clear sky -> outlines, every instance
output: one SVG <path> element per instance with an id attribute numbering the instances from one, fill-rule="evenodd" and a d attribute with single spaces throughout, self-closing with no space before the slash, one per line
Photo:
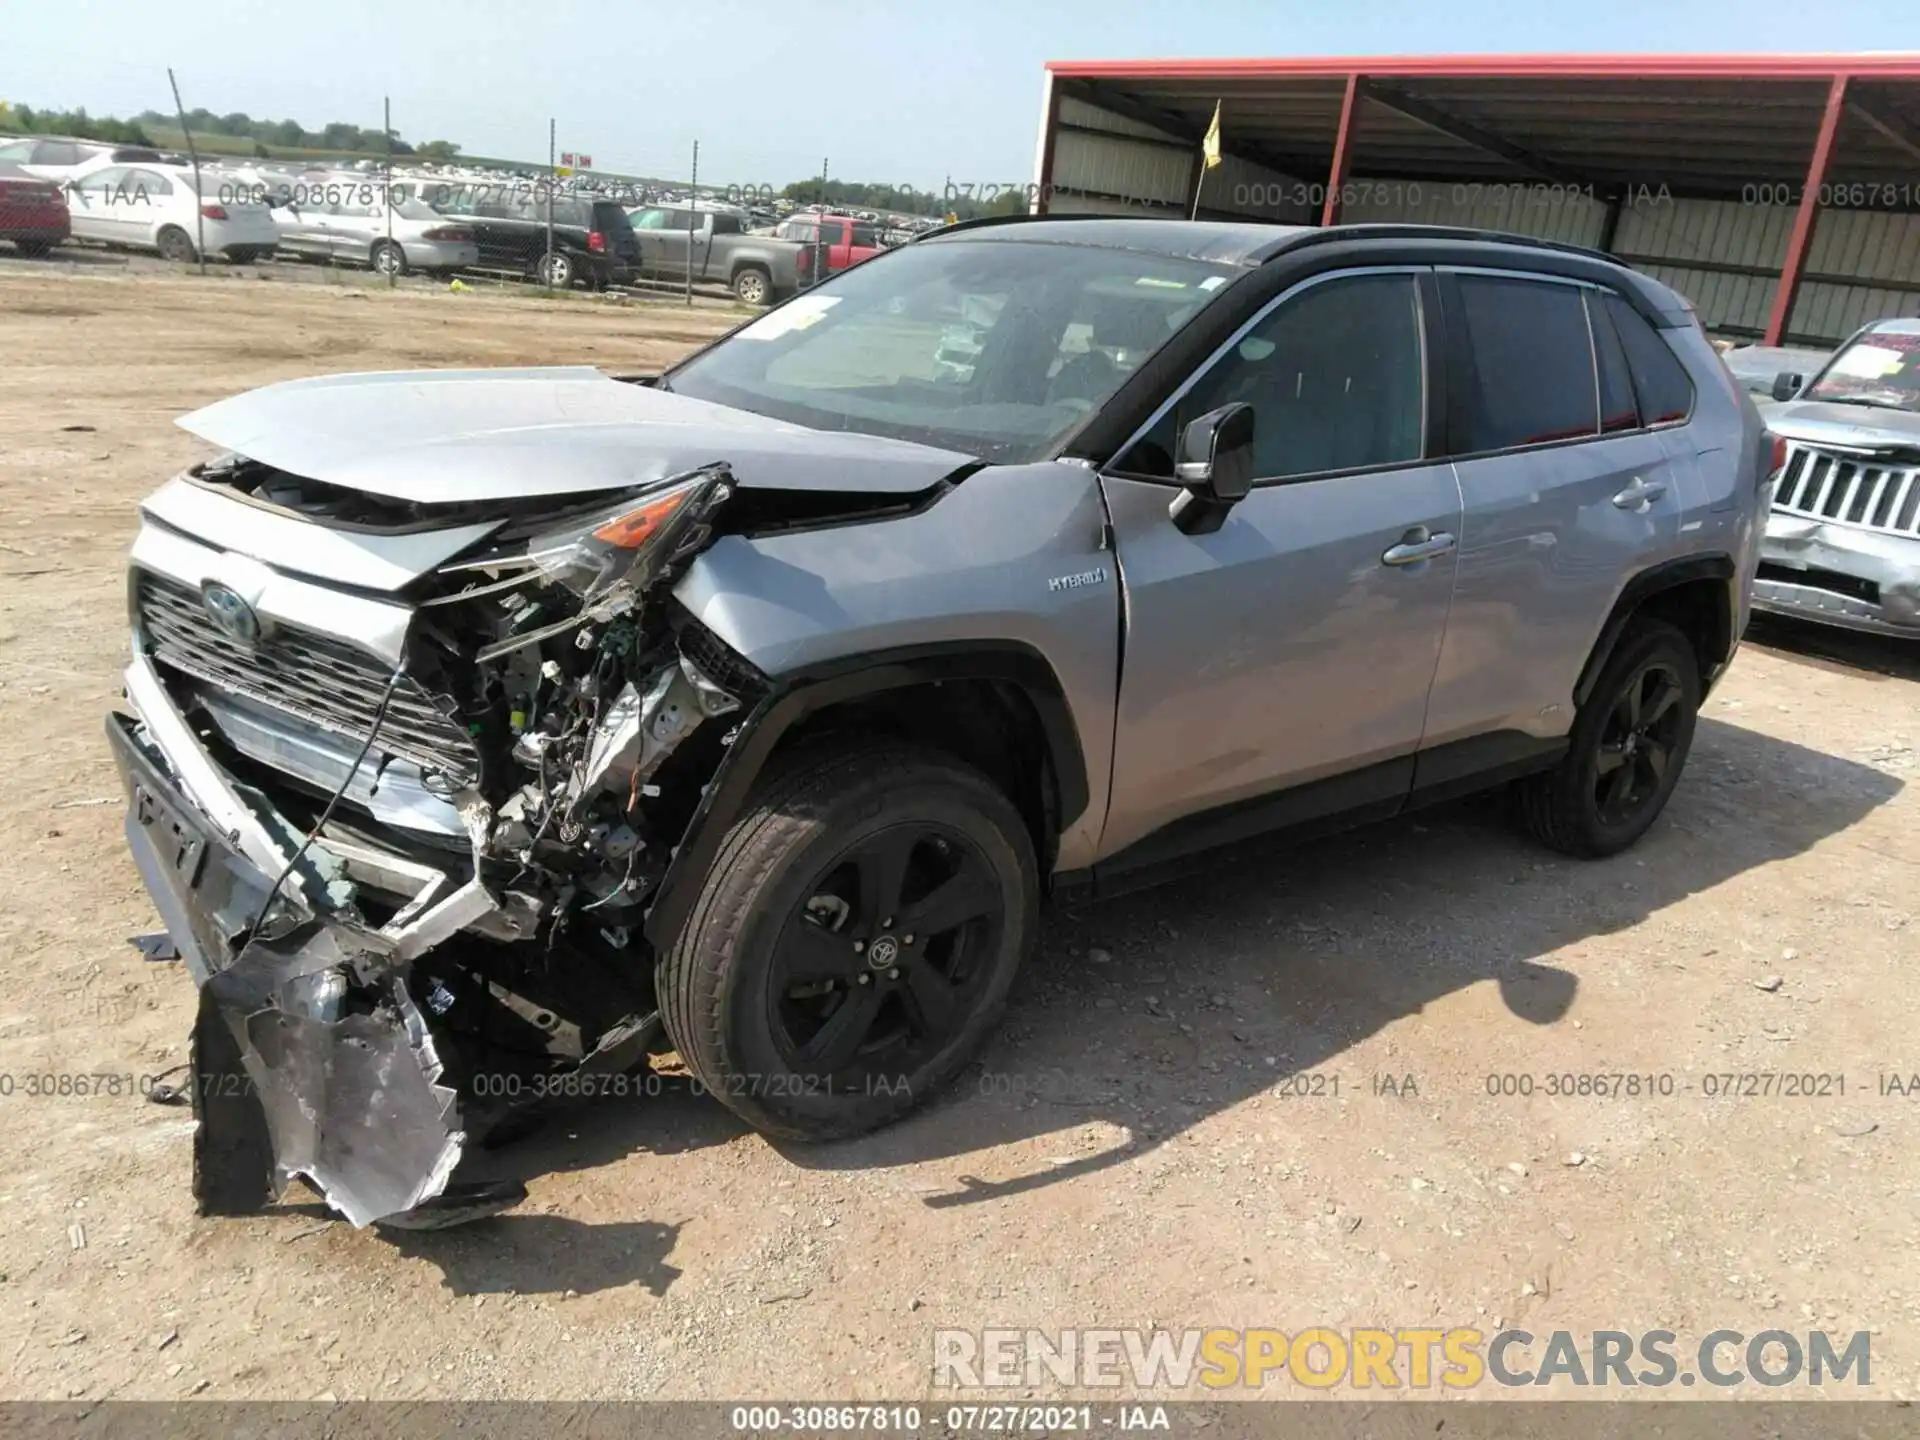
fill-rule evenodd
<path id="1" fill-rule="evenodd" d="M 164 67 L 176 67 L 187 107 L 297 120 L 312 130 L 334 120 L 378 128 L 383 94 L 392 95 L 394 126 L 405 140 L 449 139 L 478 154 L 543 160 L 548 116 L 557 118 L 561 148 L 590 152 L 600 169 L 684 176 L 691 142 L 700 139 L 703 181 L 778 186 L 817 172 L 824 157 L 840 179 L 918 184 L 1014 184 L 1029 181 L 1047 59 L 1554 51 L 1593 52 L 1827 51 L 1920 48 L 1913 0 L 1614 0 L 1588 5 L 1481 0 L 1156 0 L 904 0 L 864 4 L 846 0 L 465 0 L 341 0 L 172 5 L 150 0 L 0 0 L 0 101 L 122 115 L 171 107 Z"/>

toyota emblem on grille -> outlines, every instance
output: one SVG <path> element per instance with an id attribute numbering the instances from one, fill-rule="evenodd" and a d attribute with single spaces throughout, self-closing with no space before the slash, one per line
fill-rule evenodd
<path id="1" fill-rule="evenodd" d="M 253 609 L 241 595 L 226 585 L 216 582 L 208 582 L 201 589 L 202 606 L 214 625 L 228 638 L 244 646 L 252 647 L 258 642 L 261 630 L 259 619 Z"/>

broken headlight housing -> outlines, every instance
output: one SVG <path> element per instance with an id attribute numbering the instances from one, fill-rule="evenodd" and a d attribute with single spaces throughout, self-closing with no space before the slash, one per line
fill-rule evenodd
<path id="1" fill-rule="evenodd" d="M 625 498 L 606 509 L 531 538 L 527 558 L 549 579 L 579 596 L 582 617 L 603 622 L 632 609 L 639 595 L 655 580 L 707 544 L 710 517 L 732 493 L 731 474 L 723 465 L 700 469 L 663 489 Z"/>

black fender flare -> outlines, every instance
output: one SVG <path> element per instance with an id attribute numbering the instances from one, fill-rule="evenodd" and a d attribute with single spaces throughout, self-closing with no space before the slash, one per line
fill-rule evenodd
<path id="1" fill-rule="evenodd" d="M 783 675 L 754 707 L 723 756 L 666 870 L 643 925 L 656 953 L 667 948 L 683 928 L 728 830 L 743 812 L 748 797 L 782 738 L 800 722 L 828 707 L 885 691 L 952 681 L 994 680 L 1016 685 L 1034 707 L 1044 735 L 1062 831 L 1086 811 L 1090 797 L 1086 763 L 1075 719 L 1055 670 L 1039 651 L 1023 643 L 960 641 L 916 646 L 861 655 Z"/>
<path id="2" fill-rule="evenodd" d="M 1574 689 L 1573 698 L 1576 707 L 1584 705 L 1629 623 L 1644 603 L 1661 592 L 1704 580 L 1732 585 L 1738 570 L 1732 557 L 1724 553 L 1709 553 L 1663 562 L 1633 575 L 1623 587 L 1591 651 Z M 1737 607 L 1729 612 L 1729 632 L 1735 620 Z M 1728 633 L 1729 650 L 1738 636 Z"/>

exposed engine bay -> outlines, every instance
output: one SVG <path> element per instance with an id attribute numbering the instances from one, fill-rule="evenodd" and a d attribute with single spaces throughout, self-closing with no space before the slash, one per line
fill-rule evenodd
<path id="1" fill-rule="evenodd" d="M 190 589 L 135 568 L 134 619 L 155 675 L 210 760 L 288 858 L 277 875 L 240 853 L 202 871 L 168 929 L 188 928 L 200 942 L 202 1012 L 195 1034 L 196 1190 L 205 1211 L 255 1210 L 299 1174 L 354 1223 L 444 1224 L 502 1207 L 500 1192 L 446 1191 L 462 1155 L 489 1131 L 544 1098 L 587 1093 L 579 1076 L 620 1076 L 642 1063 L 660 1033 L 642 919 L 726 746 L 768 682 L 683 612 L 666 588 L 707 543 L 736 489 L 726 465 L 710 465 L 645 491 L 512 515 L 474 550 L 440 566 L 415 587 L 399 663 L 384 677 L 376 663 L 264 619 L 226 585 Z M 447 508 L 396 505 L 288 478 L 255 462 L 229 457 L 192 472 L 194 482 L 369 530 L 458 520 Z M 139 807 L 142 788 L 200 791 L 210 782 L 183 774 L 151 700 L 128 683 L 143 725 L 129 727 L 121 762 Z"/>

